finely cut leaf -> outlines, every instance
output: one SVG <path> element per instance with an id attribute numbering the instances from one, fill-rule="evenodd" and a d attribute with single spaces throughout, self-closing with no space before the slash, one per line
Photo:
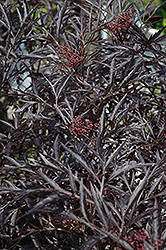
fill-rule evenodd
<path id="1" fill-rule="evenodd" d="M 65 124 L 67 124 L 66 118 L 65 117 L 62 112 L 56 104 L 54 104 L 54 106 L 57 112 L 61 117 Z"/>
<path id="2" fill-rule="evenodd" d="M 13 210 L 15 211 L 12 212 L 12 214 L 10 222 L 10 234 L 12 235 L 14 232 L 16 225 L 17 214 L 19 209 L 17 208 Z"/>
<path id="3" fill-rule="evenodd" d="M 25 214 L 27 215 L 31 213 L 35 212 L 42 207 L 47 204 L 51 202 L 55 199 L 58 199 L 59 198 L 58 194 L 55 194 L 51 195 L 40 201 L 31 209 Z"/>
<path id="4" fill-rule="evenodd" d="M 157 241 L 157 238 L 158 240 L 160 235 L 161 229 L 161 225 L 160 218 L 159 207 L 158 203 L 157 198 L 155 198 L 154 205 L 154 209 L 152 222 L 153 226 L 152 229 L 153 227 L 153 237 L 154 241 L 158 242 Z"/>
<path id="5" fill-rule="evenodd" d="M 144 168 L 152 165 L 150 163 L 146 163 L 144 164 L 140 163 L 138 164 L 133 162 L 132 164 L 127 164 L 120 166 L 117 168 L 115 168 L 111 176 L 110 175 L 110 180 L 115 178 L 116 177 L 120 175 L 126 171 L 129 171 L 131 169 L 139 169 L 137 170 L 142 169 L 146 169 Z"/>
<path id="6" fill-rule="evenodd" d="M 47 159 L 43 154 L 39 153 L 40 156 L 45 163 L 47 165 L 54 169 L 59 170 L 61 170 L 58 166 L 53 164 L 53 163 L 48 160 Z"/>
<path id="7" fill-rule="evenodd" d="M 147 183 L 148 178 L 149 176 L 148 177 L 149 173 L 149 170 L 148 170 L 143 179 L 143 180 L 140 181 L 138 185 L 135 189 L 131 195 L 127 206 L 125 210 L 124 209 L 125 214 L 126 214 L 131 206 L 132 206 L 136 199 L 138 199 L 138 198 L 141 194 L 143 190 Z"/>
<path id="8" fill-rule="evenodd" d="M 71 193 L 62 189 L 56 182 L 43 173 L 41 169 L 38 171 L 37 172 L 42 178 L 43 176 L 43 179 L 47 181 L 51 186 L 55 188 L 55 190 L 57 190 L 59 192 L 65 193 L 69 195 L 71 195 Z"/>
<path id="9" fill-rule="evenodd" d="M 108 226 L 107 221 L 104 214 L 102 210 L 101 204 L 98 198 L 97 192 L 95 190 L 92 184 L 93 183 L 90 183 L 92 194 L 96 208 L 100 217 L 100 218 L 102 221 L 106 229 L 108 229 Z"/>
<path id="10" fill-rule="evenodd" d="M 98 180 L 99 184 L 100 182 L 98 178 L 91 168 L 90 168 L 86 162 L 83 158 L 84 157 L 82 157 L 78 154 L 74 152 L 67 147 L 62 143 L 61 144 L 65 150 L 69 152 L 75 159 L 79 161 L 82 166 L 91 174 L 92 174 L 95 179 Z"/>
<path id="11" fill-rule="evenodd" d="M 106 161 L 106 166 L 107 168 L 109 164 L 112 163 L 113 159 L 117 156 L 122 148 L 126 142 L 124 140 L 119 146 L 108 158 L 107 163 Z"/>
<path id="12" fill-rule="evenodd" d="M 126 93 L 117 105 L 116 105 L 113 111 L 111 117 L 112 122 L 113 120 L 115 116 L 115 115 L 120 107 L 124 101 L 127 95 Z"/>
<path id="13" fill-rule="evenodd" d="M 153 192 L 157 186 L 158 186 L 161 181 L 163 177 L 162 174 L 160 177 L 155 179 L 153 185 L 151 187 L 147 196 L 149 199 L 150 196 Z"/>
<path id="14" fill-rule="evenodd" d="M 89 221 L 86 213 L 85 204 L 85 197 L 83 183 L 83 179 L 81 179 L 80 186 L 80 200 L 81 210 L 84 217 L 87 221 Z"/>

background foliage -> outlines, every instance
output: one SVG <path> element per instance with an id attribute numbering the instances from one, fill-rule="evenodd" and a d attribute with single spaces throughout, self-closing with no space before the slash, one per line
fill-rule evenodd
<path id="1" fill-rule="evenodd" d="M 136 26 L 136 18 L 143 19 L 144 15 L 140 10 L 139 4 L 146 10 L 150 8 L 153 1 L 149 1 L 145 4 L 141 1 L 94 1 L 90 0 L 64 1 L 26 1 L 6 1 L 0 5 L 0 81 L 1 105 L 5 108 L 12 107 L 13 117 L 5 115 L 1 120 L 0 147 L 0 241 L 1 249 L 65 249 L 103 249 L 136 250 L 165 249 L 166 237 L 165 189 L 166 145 L 166 88 L 165 84 L 166 62 L 164 28 L 147 39 L 145 27 Z M 146 12 L 147 17 L 151 16 L 154 10 Z"/>

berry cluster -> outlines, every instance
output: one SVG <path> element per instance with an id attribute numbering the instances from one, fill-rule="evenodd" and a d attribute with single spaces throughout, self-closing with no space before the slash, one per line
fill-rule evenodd
<path id="1" fill-rule="evenodd" d="M 128 237 L 126 236 L 123 238 L 134 248 L 132 249 L 139 250 L 145 250 L 144 244 L 143 244 L 145 240 L 148 240 L 149 238 L 149 237 L 145 230 L 141 229 L 140 228 L 139 233 L 134 233 L 134 238 L 132 239 L 129 235 Z M 157 240 L 154 247 L 151 248 L 154 249 L 154 250 L 161 246 L 163 242 L 161 239 L 157 239 Z"/>
<path id="2" fill-rule="evenodd" d="M 93 125 L 92 121 L 87 120 L 89 121 L 82 120 L 84 119 L 80 116 L 75 116 L 75 118 L 72 118 L 71 121 L 72 122 L 71 129 L 73 134 L 80 135 L 87 135 L 92 131 L 98 132 L 97 129 L 99 126 L 100 128 L 100 123 L 94 123 Z"/>
<path id="3" fill-rule="evenodd" d="M 118 16 L 114 18 L 114 20 L 110 23 L 106 24 L 107 26 L 113 33 L 121 43 L 123 43 L 125 36 L 126 33 L 129 27 L 134 23 L 134 19 L 132 19 L 132 14 L 128 11 L 122 11 Z"/>
<path id="4" fill-rule="evenodd" d="M 86 55 L 87 54 L 83 55 L 82 56 L 82 51 L 83 51 L 81 47 L 78 51 L 74 49 L 71 47 L 69 48 L 67 44 L 65 45 L 59 45 L 57 49 L 57 50 L 59 53 L 60 57 L 64 58 L 67 61 L 65 62 L 66 66 L 68 66 L 74 68 L 77 66 L 85 59 Z"/>
<path id="5" fill-rule="evenodd" d="M 155 244 L 154 249 L 156 249 L 156 250 L 160 247 L 162 246 L 163 242 L 163 240 L 158 238 L 157 239 L 156 241 L 155 239 Z"/>

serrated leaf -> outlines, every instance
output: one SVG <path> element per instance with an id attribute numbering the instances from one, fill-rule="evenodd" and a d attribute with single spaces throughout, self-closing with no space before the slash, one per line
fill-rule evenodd
<path id="1" fill-rule="evenodd" d="M 139 67 L 140 61 L 139 64 L 138 62 L 126 77 L 125 77 L 119 85 L 119 87 L 122 87 L 123 84 L 128 81 L 132 79 L 133 76 Z M 142 61 L 141 62 L 142 64 Z"/>
<path id="2" fill-rule="evenodd" d="M 145 218 L 150 216 L 154 211 L 154 209 L 153 208 L 149 209 L 148 207 L 148 210 L 139 214 L 139 215 L 131 219 L 130 220 L 126 225 L 126 226 L 130 226 L 134 224 L 137 224 L 137 222 L 141 221 L 142 217 L 144 220 Z"/>
<path id="3" fill-rule="evenodd" d="M 10 224 L 10 234 L 12 235 L 14 231 L 16 226 L 16 222 L 18 210 L 18 208 L 14 209 L 15 210 L 11 213 L 13 213 L 11 217 Z"/>
<path id="4" fill-rule="evenodd" d="M 147 196 L 149 199 L 150 196 L 158 185 L 163 177 L 162 174 L 161 176 L 155 179 L 153 184 L 150 189 Z"/>
<path id="5" fill-rule="evenodd" d="M 57 98 L 56 103 L 63 89 L 66 85 L 70 78 L 73 74 L 73 71 L 65 80 L 61 86 L 58 90 L 58 92 L 56 98 L 56 100 Z"/>
<path id="6" fill-rule="evenodd" d="M 91 174 L 92 174 L 92 175 L 100 184 L 100 181 L 96 175 L 93 171 L 88 165 L 87 163 L 83 158 L 83 157 L 78 154 L 74 152 L 62 143 L 61 144 L 65 150 L 69 152 L 78 162 L 80 162 L 81 165 Z"/>
<path id="7" fill-rule="evenodd" d="M 51 166 L 49 167 L 53 168 L 57 170 L 62 170 L 57 166 L 55 165 L 46 158 L 43 154 L 39 153 L 40 156 L 46 165 Z"/>
<path id="8" fill-rule="evenodd" d="M 113 179 L 121 174 L 126 171 L 129 171 L 131 169 L 141 169 L 139 168 L 143 169 L 148 166 L 151 166 L 151 163 L 147 163 L 143 164 L 140 163 L 136 164 L 138 163 L 134 163 L 130 164 L 125 164 L 117 168 L 115 168 L 109 179 L 109 180 Z"/>
<path id="9" fill-rule="evenodd" d="M 157 198 L 155 198 L 154 205 L 154 209 L 152 221 L 153 227 L 153 240 L 157 242 L 158 237 L 159 239 L 161 227 L 160 216 L 159 207 L 158 203 Z"/>
<path id="10" fill-rule="evenodd" d="M 92 184 L 93 183 L 90 183 L 92 194 L 96 208 L 100 217 L 100 218 L 102 221 L 106 229 L 107 228 L 108 228 L 107 220 L 106 219 L 104 214 L 102 210 L 101 204 L 98 199 L 97 197 L 98 197 L 97 193 L 94 188 Z"/>
<path id="11" fill-rule="evenodd" d="M 108 158 L 108 159 L 106 163 L 106 168 L 108 166 L 119 153 L 122 148 L 126 142 L 124 140 L 119 146 Z"/>
<path id="12" fill-rule="evenodd" d="M 120 101 L 119 103 L 118 101 L 118 103 L 115 107 L 110 118 L 112 121 L 114 118 L 116 113 L 124 101 L 127 95 L 127 92 Z"/>
<path id="13" fill-rule="evenodd" d="M 111 202 L 106 202 L 107 205 L 112 209 L 113 213 L 115 213 L 120 220 L 122 223 L 123 221 L 123 220 L 119 212 L 114 206 Z"/>
<path id="14" fill-rule="evenodd" d="M 127 213 L 129 209 L 138 198 L 142 192 L 144 188 L 146 185 L 149 175 L 149 170 L 148 170 L 143 179 L 143 180 L 140 181 L 138 185 L 135 189 L 131 195 L 127 206 L 125 210 L 124 209 L 125 214 Z"/>
<path id="15" fill-rule="evenodd" d="M 66 97 L 65 100 L 65 101 L 70 111 L 70 117 L 71 119 L 74 115 L 73 114 L 73 110 L 70 104 L 70 103 Z"/>
<path id="16" fill-rule="evenodd" d="M 43 179 L 47 181 L 51 186 L 55 188 L 55 190 L 59 191 L 60 193 L 62 190 L 58 184 L 53 180 L 43 173 L 41 169 L 38 169 L 40 170 L 36 172 L 39 174 L 42 178 L 43 176 Z"/>
<path id="17" fill-rule="evenodd" d="M 67 124 L 66 118 L 65 117 L 59 108 L 55 103 L 54 106 L 57 112 L 61 117 L 65 124 Z"/>
<path id="18" fill-rule="evenodd" d="M 85 206 L 85 200 L 84 195 L 85 197 L 84 192 L 83 184 L 83 180 L 81 177 L 80 187 L 80 191 L 79 189 L 80 193 L 80 200 L 81 210 L 84 217 L 87 221 L 89 221 L 86 213 Z"/>

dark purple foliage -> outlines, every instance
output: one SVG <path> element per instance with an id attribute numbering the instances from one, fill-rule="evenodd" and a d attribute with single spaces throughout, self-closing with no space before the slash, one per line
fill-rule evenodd
<path id="1" fill-rule="evenodd" d="M 0 130 L 0 249 L 17 250 L 50 249 L 117 250 L 161 250 L 166 248 L 166 215 L 165 211 L 166 179 L 165 172 L 166 164 L 166 49 L 164 45 L 165 37 L 162 33 L 164 28 L 148 38 L 146 32 L 147 26 L 138 27 L 137 20 L 151 17 L 151 0 L 145 6 L 142 1 L 112 1 L 92 0 L 61 1 L 54 0 L 26 1 L 5 1 L 0 7 Z M 1 109 L 9 110 L 12 106 L 12 118 L 5 113 L 2 114 Z M 143 15 L 139 9 L 137 3 L 141 3 L 144 10 Z"/>

